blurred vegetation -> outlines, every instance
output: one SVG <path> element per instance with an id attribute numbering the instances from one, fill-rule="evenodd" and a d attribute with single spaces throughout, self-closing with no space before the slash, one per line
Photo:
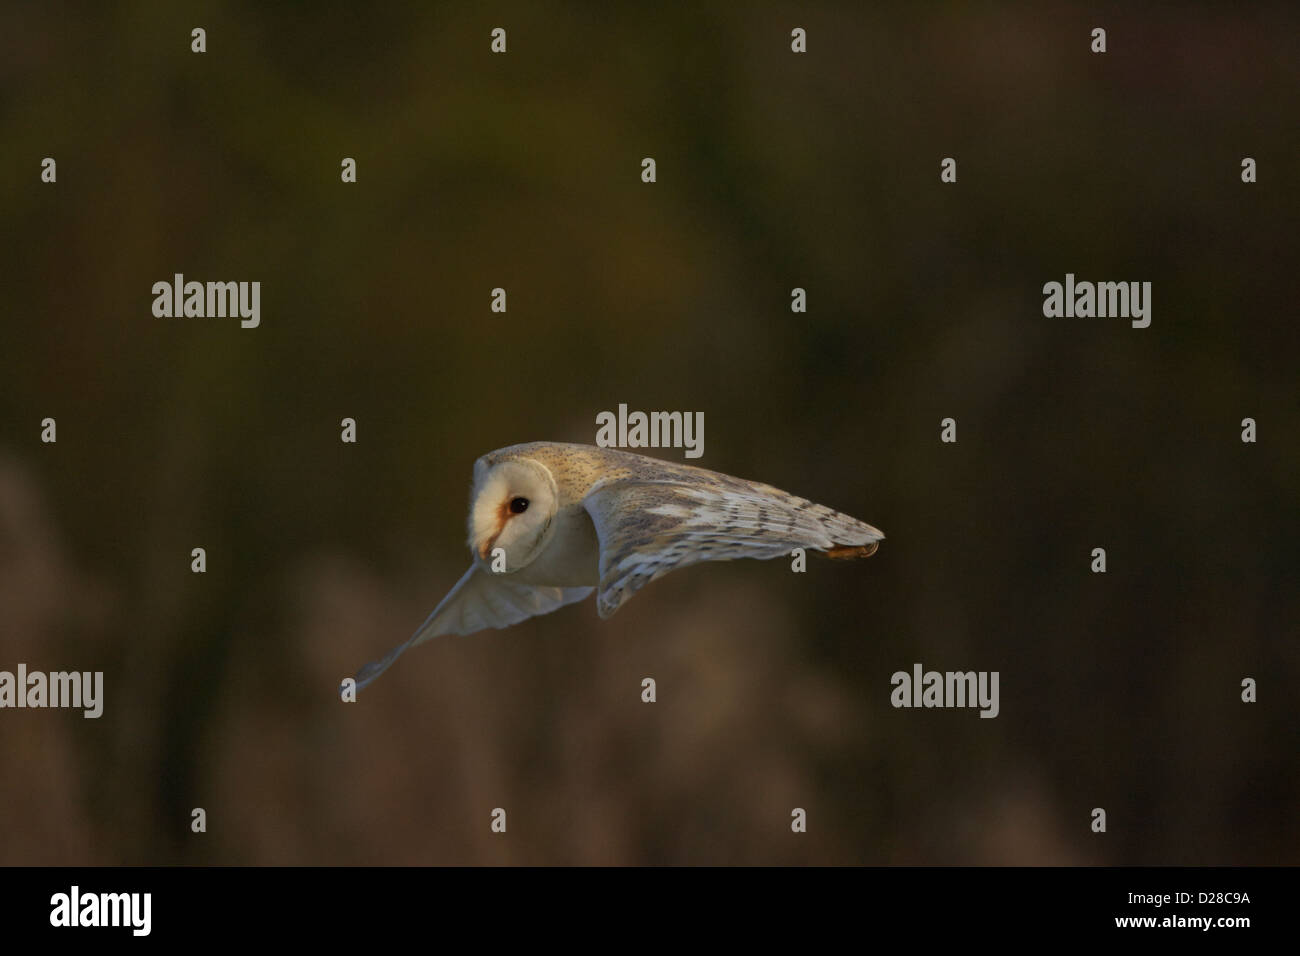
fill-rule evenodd
<path id="1" fill-rule="evenodd" d="M 1297 863 L 1296 620 L 1300 620 L 1295 296 L 1298 10 L 1287 7 L 861 5 L 506 6 L 224 5 L 137 2 L 0 8 L 0 246 L 5 294 L 0 383 L 0 668 L 104 670 L 106 713 L 0 712 L 0 863 Z M 337 680 L 407 636 L 464 570 L 464 502 L 473 458 L 514 441 L 593 441 L 595 413 L 618 406 L 706 412 L 704 466 L 770 482 L 875 523 L 890 536 L 870 563 L 706 565 L 652 584 L 608 623 L 587 603 L 514 628 L 422 647 L 351 707 L 335 701 Z M 931 668 L 1001 671 L 1001 716 L 891 709 L 889 675 L 918 661 Z M 262 281 L 262 324 L 153 318 L 151 284 L 178 271 L 193 279 Z M 1041 284 L 1064 277 L 1153 282 L 1153 324 L 1041 317 Z M 1087 52 L 1094 25 L 1108 28 L 1110 53 Z M 489 813 L 508 809 L 509 837 L 489 834 Z M 508 28 L 508 54 L 487 52 L 493 26 Z M 958 158 L 958 184 L 938 183 L 943 156 Z M 1259 680 L 1260 703 L 1239 703 L 1243 676 Z M 959 443 L 938 443 L 942 417 L 958 419 Z M 794 25 L 808 29 L 809 54 L 788 52 Z M 58 159 L 58 185 L 38 182 L 43 156 Z M 793 806 L 809 810 L 808 834 L 788 832 Z M 1092 807 L 1108 809 L 1109 833 L 1088 832 Z M 339 442 L 341 417 L 359 421 L 359 443 Z M 342 157 L 357 158 L 358 184 L 339 183 Z M 808 289 L 808 314 L 790 314 L 792 287 Z M 38 442 L 43 417 L 58 419 L 58 444 Z M 1238 441 L 1244 416 L 1260 422 L 1257 445 Z M 657 158 L 658 183 L 640 183 L 641 157 Z M 1108 549 L 1108 574 L 1087 572 L 1096 546 Z M 1258 184 L 1239 181 L 1245 155 L 1259 160 Z M 210 832 L 190 834 L 190 808 L 202 806 Z M 505 316 L 487 309 L 495 286 L 509 291 Z M 639 701 L 645 675 L 658 679 L 659 703 Z M 207 29 L 207 54 L 189 52 L 192 27 Z M 189 572 L 194 546 L 208 549 L 207 574 Z"/>

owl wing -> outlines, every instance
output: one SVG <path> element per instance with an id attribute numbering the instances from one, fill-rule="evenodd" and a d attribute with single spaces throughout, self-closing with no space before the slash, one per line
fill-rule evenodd
<path id="1" fill-rule="evenodd" d="M 598 613 L 606 619 L 641 587 L 675 569 L 703 561 L 748 558 L 767 559 L 789 554 L 795 546 L 825 551 L 832 556 L 868 556 L 884 536 L 879 530 L 847 515 L 764 484 L 697 469 L 684 470 L 681 480 L 616 479 L 596 484 L 583 501 L 594 523 L 600 545 Z"/>
<path id="2" fill-rule="evenodd" d="M 357 691 L 368 686 L 404 652 L 434 637 L 444 635 L 466 635 L 490 628 L 505 628 L 528 618 L 549 613 L 565 605 L 585 599 L 595 589 L 590 587 L 570 588 L 532 586 L 515 581 L 506 575 L 495 575 L 473 564 L 412 636 L 385 656 L 362 667 L 355 676 Z"/>

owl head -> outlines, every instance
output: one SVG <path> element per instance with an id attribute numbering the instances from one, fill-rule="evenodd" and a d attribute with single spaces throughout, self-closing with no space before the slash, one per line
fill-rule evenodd
<path id="1" fill-rule="evenodd" d="M 476 561 L 490 569 L 494 550 L 501 547 L 505 555 L 505 574 L 517 571 L 531 563 L 541 551 L 548 540 L 558 505 L 558 494 L 553 476 L 545 466 L 530 458 L 516 458 L 492 461 L 488 455 L 476 461 L 469 519 L 469 545 Z"/>

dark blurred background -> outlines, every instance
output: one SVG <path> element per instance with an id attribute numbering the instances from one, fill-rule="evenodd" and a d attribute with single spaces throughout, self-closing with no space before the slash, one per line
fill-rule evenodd
<path id="1" fill-rule="evenodd" d="M 403 7 L 135 2 L 0 7 L 0 203 L 4 293 L 0 387 L 0 668 L 104 670 L 106 712 L 0 711 L 0 863 L 748 863 L 1300 863 L 1297 691 L 1297 183 L 1299 10 L 1281 5 L 752 5 Z M 406 637 L 468 566 L 463 529 L 471 464 L 480 453 L 523 440 L 594 441 L 596 413 L 620 404 L 706 413 L 704 466 L 768 482 L 876 523 L 889 537 L 871 562 L 707 564 L 653 583 L 606 623 L 590 601 L 500 632 L 439 640 L 411 654 L 352 706 L 337 702 L 337 681 Z M 889 675 L 919 662 L 932 669 L 1001 671 L 1001 714 L 891 708 Z M 262 323 L 153 317 L 151 285 L 178 271 L 195 280 L 261 280 Z M 1043 318 L 1041 286 L 1069 272 L 1082 279 L 1152 281 L 1153 322 Z M 492 808 L 508 809 L 508 835 L 489 833 Z M 958 444 L 939 443 L 939 420 L 958 420 Z M 508 29 L 508 54 L 488 52 L 494 26 Z M 791 807 L 808 810 L 808 833 L 790 833 Z M 1088 51 L 1094 26 L 1107 28 L 1109 53 Z M 1108 574 L 1089 572 L 1092 548 L 1107 548 Z M 957 158 L 958 183 L 940 184 L 939 162 Z M 190 573 L 191 548 L 207 548 L 208 573 Z M 358 443 L 339 442 L 342 417 L 358 420 Z M 789 52 L 794 26 L 808 30 L 808 54 Z M 358 183 L 340 183 L 342 157 L 358 160 Z M 190 833 L 191 808 L 207 809 L 208 833 Z M 808 290 L 808 314 L 790 313 L 793 287 Z M 1240 702 L 1242 678 L 1258 680 L 1259 703 Z M 39 182 L 44 156 L 57 159 L 57 185 Z M 658 680 L 658 703 L 640 702 L 642 677 Z M 1244 156 L 1258 160 L 1258 184 L 1240 182 Z M 40 443 L 44 417 L 57 418 L 58 444 Z M 207 54 L 189 52 L 193 27 L 207 29 Z M 640 182 L 643 156 L 657 159 L 658 183 Z M 1259 443 L 1240 442 L 1245 416 L 1258 420 Z M 1090 832 L 1092 807 L 1107 809 L 1108 832 Z M 488 311 L 496 286 L 507 288 L 508 313 Z"/>

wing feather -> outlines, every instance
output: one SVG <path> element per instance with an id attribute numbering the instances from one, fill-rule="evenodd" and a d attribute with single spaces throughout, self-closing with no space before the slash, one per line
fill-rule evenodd
<path id="1" fill-rule="evenodd" d="M 413 635 L 382 658 L 363 666 L 355 676 L 357 691 L 365 688 L 387 669 L 405 651 L 439 635 L 466 635 L 490 628 L 505 628 L 531 617 L 549 613 L 565 605 L 585 599 L 595 589 L 590 587 L 568 588 L 535 586 L 516 581 L 507 575 L 495 575 L 473 564 Z"/>
<path id="2" fill-rule="evenodd" d="M 767 485 L 696 469 L 685 470 L 671 480 L 619 479 L 596 484 L 583 501 L 592 517 L 600 544 L 600 580 L 597 604 L 600 617 L 608 618 L 641 587 L 673 570 L 706 560 L 764 559 L 787 555 L 796 546 L 835 553 L 838 548 L 870 546 L 884 538 L 880 530 L 842 513 Z"/>

